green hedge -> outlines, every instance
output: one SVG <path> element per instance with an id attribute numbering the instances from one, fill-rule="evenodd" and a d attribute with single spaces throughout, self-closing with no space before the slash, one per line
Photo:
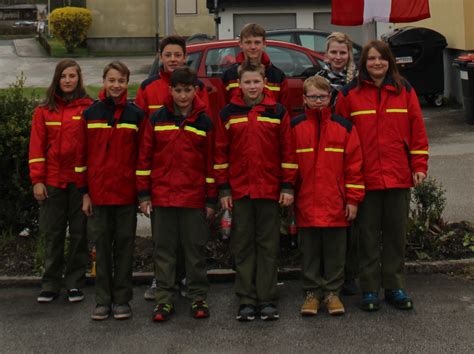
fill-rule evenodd
<path id="1" fill-rule="evenodd" d="M 37 204 L 33 197 L 29 176 L 28 161 L 28 151 L 32 112 L 38 100 L 36 95 L 25 95 L 23 88 L 25 79 L 22 75 L 9 89 L 0 91 L 0 156 L 3 156 L 0 160 L 0 234 L 11 233 L 16 233 L 27 227 L 35 230 L 37 223 L 37 215 L 38 211 Z"/>

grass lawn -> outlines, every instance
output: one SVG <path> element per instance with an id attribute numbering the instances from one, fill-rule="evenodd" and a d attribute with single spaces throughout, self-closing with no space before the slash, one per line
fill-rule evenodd
<path id="1" fill-rule="evenodd" d="M 39 97 L 40 100 L 44 99 L 47 89 L 46 87 L 26 87 L 23 88 L 25 95 L 30 96 L 34 96 Z M 100 86 L 95 86 L 89 85 L 91 86 L 86 86 L 86 91 L 93 99 L 97 99 L 98 94 L 102 87 Z M 130 84 L 128 87 L 128 98 L 134 98 L 138 89 L 139 84 Z M 0 93 L 1 92 L 8 89 L 0 89 Z"/>
<path id="2" fill-rule="evenodd" d="M 54 38 L 47 38 L 49 44 L 51 48 L 51 57 L 61 57 L 59 58 L 68 57 L 86 57 L 89 55 L 88 50 L 87 48 L 81 48 L 79 47 L 75 48 L 75 49 L 74 53 L 68 53 L 65 47 L 64 46 L 58 39 Z"/>

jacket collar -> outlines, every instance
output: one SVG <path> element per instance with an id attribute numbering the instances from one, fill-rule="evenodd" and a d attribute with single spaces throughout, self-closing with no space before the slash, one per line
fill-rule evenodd
<path id="1" fill-rule="evenodd" d="M 196 95 L 195 96 L 192 104 L 193 106 L 191 112 L 186 116 L 184 120 L 187 122 L 195 122 L 199 114 L 206 111 L 206 106 L 202 100 Z M 171 95 L 167 95 L 165 102 L 165 105 L 168 111 L 172 113 L 175 117 L 182 118 L 182 116 L 178 114 L 176 114 L 174 104 L 173 98 Z"/>
<path id="2" fill-rule="evenodd" d="M 264 96 L 263 100 L 258 104 L 255 106 L 275 106 L 277 102 L 275 100 L 271 91 L 266 88 L 264 88 L 263 92 Z M 231 103 L 241 107 L 248 107 L 243 98 L 243 93 L 241 89 L 239 89 L 237 94 L 231 98 Z"/>
<path id="3" fill-rule="evenodd" d="M 386 75 L 383 82 L 382 83 L 381 87 L 382 87 L 390 91 L 397 91 L 392 77 L 388 75 Z M 362 72 L 359 74 L 362 83 L 373 86 L 375 87 L 375 83 L 366 72 Z"/>
<path id="4" fill-rule="evenodd" d="M 270 65 L 271 67 L 271 61 L 268 55 L 264 50 L 262 53 L 261 61 L 261 65 L 262 63 L 267 69 Z M 240 52 L 239 52 L 236 58 L 236 61 L 239 65 L 243 63 L 245 59 L 245 55 L 243 51 L 242 51 Z"/>
<path id="5" fill-rule="evenodd" d="M 308 119 L 313 119 L 322 122 L 324 122 L 330 119 L 332 115 L 332 111 L 331 107 L 326 107 L 321 109 L 317 108 L 313 109 L 306 108 L 305 111 L 306 115 Z"/>

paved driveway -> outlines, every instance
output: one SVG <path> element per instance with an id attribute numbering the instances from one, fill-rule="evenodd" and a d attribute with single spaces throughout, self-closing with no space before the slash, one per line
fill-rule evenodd
<path id="1" fill-rule="evenodd" d="M 98 323 L 88 319 L 94 305 L 92 288 L 86 289 L 86 300 L 82 303 L 73 305 L 60 298 L 51 304 L 39 305 L 34 301 L 39 289 L 33 288 L 0 289 L 0 353 L 26 352 L 79 353 L 87 352 L 104 353 L 139 353 L 146 352 L 171 353 L 343 353 L 474 353 L 473 329 L 474 325 L 474 283 L 441 275 L 414 275 L 408 277 L 408 288 L 414 300 L 415 310 L 411 312 L 401 312 L 383 304 L 379 313 L 365 313 L 356 308 L 358 297 L 345 298 L 347 315 L 334 319 L 324 311 L 313 318 L 302 318 L 298 312 L 302 296 L 299 281 L 289 281 L 280 287 L 281 298 L 280 302 L 281 320 L 267 324 L 257 319 L 251 323 L 239 323 L 234 319 L 237 303 L 230 283 L 212 284 L 209 296 L 211 319 L 197 321 L 190 317 L 188 303 L 182 298 L 178 299 L 176 316 L 167 323 L 159 324 L 151 323 L 152 304 L 141 299 L 145 287 L 135 287 L 135 299 L 132 303 L 133 315 L 131 320 L 121 322 L 111 319 Z"/>

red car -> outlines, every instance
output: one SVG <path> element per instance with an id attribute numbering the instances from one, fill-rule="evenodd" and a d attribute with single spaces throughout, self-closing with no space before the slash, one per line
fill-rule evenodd
<path id="1" fill-rule="evenodd" d="M 225 89 L 221 79 L 222 73 L 235 62 L 235 58 L 240 51 L 238 40 L 221 40 L 187 45 L 187 65 L 196 71 L 200 80 L 204 82 L 208 91 L 214 117 L 218 116 L 219 111 L 225 103 L 223 94 Z M 303 103 L 302 99 L 303 91 L 303 81 L 308 77 L 318 72 L 321 68 L 324 58 L 322 54 L 301 46 L 289 43 L 279 41 L 267 40 L 265 51 L 269 56 L 273 64 L 283 71 L 287 77 L 291 102 L 293 109 L 291 113 L 292 117 L 302 112 L 303 108 Z M 152 68 L 151 72 L 156 72 L 157 64 L 156 60 Z"/>

